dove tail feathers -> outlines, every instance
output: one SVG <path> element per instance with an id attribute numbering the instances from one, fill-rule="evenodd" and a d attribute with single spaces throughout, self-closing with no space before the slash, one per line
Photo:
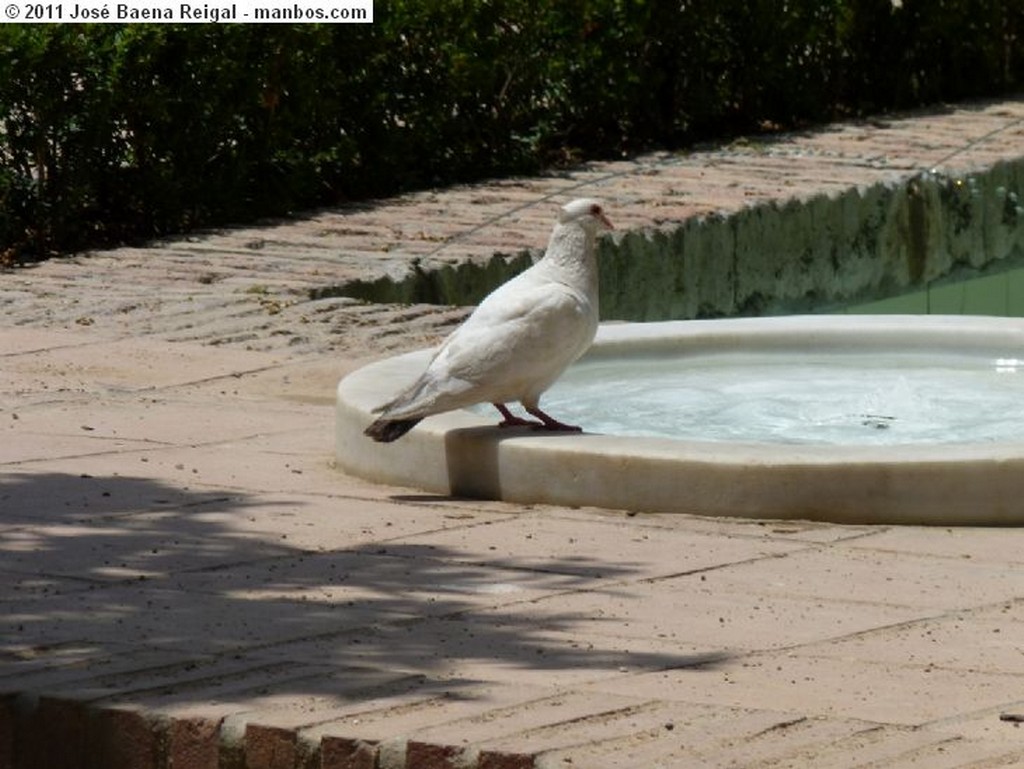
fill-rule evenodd
<path id="1" fill-rule="evenodd" d="M 385 443 L 392 442 L 402 437 L 421 421 L 423 417 L 402 419 L 395 419 L 380 417 L 364 430 L 364 434 L 375 441 Z"/>

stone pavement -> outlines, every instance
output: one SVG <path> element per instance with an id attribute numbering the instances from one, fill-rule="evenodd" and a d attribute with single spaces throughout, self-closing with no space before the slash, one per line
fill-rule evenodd
<path id="1" fill-rule="evenodd" d="M 0 274 L 0 464 L 0 769 L 349 769 L 695 767 L 1013 767 L 1024 761 L 1024 587 L 1024 533 L 1016 529 L 957 529 L 751 521 L 517 505 L 443 498 L 347 478 L 331 466 L 333 388 L 342 375 L 376 356 L 429 343 L 459 317 L 462 311 L 363 305 L 339 299 L 309 301 L 307 289 L 321 281 L 379 274 L 416 258 L 470 257 L 543 244 L 553 202 L 589 178 L 625 227 L 720 210 L 949 162 L 968 168 L 1023 149 L 1024 104 L 1012 101 L 877 123 L 839 126 L 757 147 L 746 144 L 670 158 L 662 155 L 593 166 L 566 177 L 508 181 L 413 195 L 367 207 L 317 213 L 303 220 L 208 234 L 143 249 L 122 249 Z"/>

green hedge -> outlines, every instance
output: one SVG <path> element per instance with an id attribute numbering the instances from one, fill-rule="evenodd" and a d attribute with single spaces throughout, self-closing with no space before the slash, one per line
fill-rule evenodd
<path id="1" fill-rule="evenodd" d="M 0 25 L 0 260 L 39 258 L 57 252 L 122 242 L 427 186 L 517 172 L 659 146 L 678 147 L 700 140 L 923 104 L 1006 93 L 1024 84 L 1024 4 L 1017 0 L 811 0 L 695 0 L 676 4 L 629 0 L 566 0 L 555 3 L 502 0 L 484 2 L 378 0 L 374 25 L 324 26 Z"/>

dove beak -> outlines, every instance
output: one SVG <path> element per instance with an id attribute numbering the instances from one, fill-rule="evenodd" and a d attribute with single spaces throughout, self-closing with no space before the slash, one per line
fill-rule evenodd
<path id="1" fill-rule="evenodd" d="M 603 212 L 597 214 L 598 219 L 606 229 L 614 231 L 615 227 Z"/>

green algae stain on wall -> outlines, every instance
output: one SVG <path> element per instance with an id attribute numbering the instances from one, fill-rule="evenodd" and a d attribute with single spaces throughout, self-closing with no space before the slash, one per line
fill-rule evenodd
<path id="1" fill-rule="evenodd" d="M 831 194 L 753 205 L 731 213 L 718 213 L 640 230 L 616 233 L 599 241 L 598 255 L 601 265 L 601 315 L 604 320 L 640 321 L 835 312 L 977 313 L 1024 316 L 1024 196 L 1024 158 L 957 176 L 928 171 Z M 312 297 L 345 296 L 377 303 L 474 305 L 496 286 L 527 267 L 536 255 L 494 255 L 487 263 L 435 264 L 412 262 L 405 276 L 350 283 L 312 291 Z"/>
<path id="2" fill-rule="evenodd" d="M 633 232 L 602 246 L 603 314 L 607 319 L 654 320 L 845 311 L 849 308 L 915 312 L 980 312 L 1024 315 L 1024 308 L 1016 301 L 994 300 L 1001 292 L 1016 296 L 1016 267 L 1024 268 L 1024 165 L 1023 159 L 964 176 L 948 176 L 931 172 L 831 195 L 753 206 L 731 215 L 695 219 L 651 232 Z"/>

